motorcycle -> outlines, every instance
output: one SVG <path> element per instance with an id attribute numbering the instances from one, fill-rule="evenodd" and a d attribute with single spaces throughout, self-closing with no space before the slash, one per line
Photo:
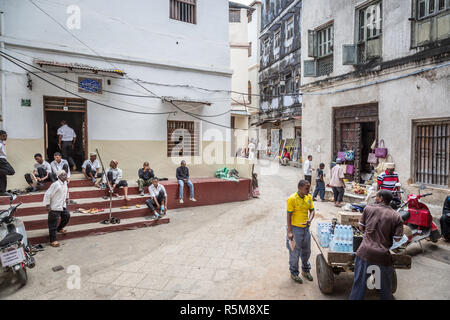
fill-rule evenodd
<path id="1" fill-rule="evenodd" d="M 439 230 L 433 220 L 430 210 L 424 203 L 420 202 L 420 199 L 432 195 L 432 193 L 420 194 L 421 187 L 419 190 L 419 195 L 409 194 L 406 201 L 397 210 L 406 226 L 408 226 L 411 231 L 408 236 L 408 240 L 403 247 L 418 241 L 422 248 L 421 240 L 428 238 L 435 244 L 441 237 Z M 403 209 L 408 206 L 407 210 Z"/>
<path id="2" fill-rule="evenodd" d="M 7 209 L 0 212 L 0 257 L 3 274 L 12 272 L 17 279 L 21 286 L 25 285 L 28 279 L 26 268 L 33 268 L 35 265 L 35 260 L 31 248 L 28 243 L 25 227 L 23 222 L 19 219 L 13 216 L 17 209 L 22 203 L 13 206 L 12 203 L 16 197 L 14 194 L 10 198 L 10 208 Z"/>

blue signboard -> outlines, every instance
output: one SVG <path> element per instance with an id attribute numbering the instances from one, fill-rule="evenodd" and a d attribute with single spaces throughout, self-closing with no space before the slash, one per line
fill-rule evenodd
<path id="1" fill-rule="evenodd" d="M 79 91 L 82 92 L 101 93 L 102 93 L 102 80 L 100 79 L 86 78 L 79 78 Z"/>

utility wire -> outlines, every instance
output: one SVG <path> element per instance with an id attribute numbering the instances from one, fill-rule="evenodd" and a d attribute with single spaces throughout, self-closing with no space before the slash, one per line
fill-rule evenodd
<path id="1" fill-rule="evenodd" d="M 0 55 L 1 56 L 17 66 L 28 72 L 32 74 L 38 78 L 63 91 L 70 94 L 80 98 L 99 105 L 109 108 L 125 112 L 138 114 L 153 115 L 157 115 L 174 113 L 174 111 L 168 112 L 142 112 L 124 109 L 116 107 L 96 101 L 82 96 L 72 92 L 38 75 L 32 71 L 29 70 L 17 63 L 11 59 L 1 54 Z"/>

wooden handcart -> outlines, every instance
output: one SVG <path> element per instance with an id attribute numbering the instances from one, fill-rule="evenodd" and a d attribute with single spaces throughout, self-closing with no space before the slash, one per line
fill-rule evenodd
<path id="1" fill-rule="evenodd" d="M 345 252 L 333 252 L 326 248 L 321 247 L 318 236 L 314 232 L 310 232 L 321 253 L 316 256 L 316 269 L 319 286 L 319 288 L 323 294 L 332 294 L 334 287 L 334 277 L 342 272 L 354 272 L 354 261 L 355 257 L 353 253 Z M 397 278 L 395 269 L 411 269 L 411 256 L 407 255 L 392 253 L 391 251 L 393 262 L 392 289 L 392 293 L 395 293 L 397 288 Z"/>

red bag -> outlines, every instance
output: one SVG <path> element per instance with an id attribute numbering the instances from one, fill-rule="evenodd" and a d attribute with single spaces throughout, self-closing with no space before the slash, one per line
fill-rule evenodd
<path id="1" fill-rule="evenodd" d="M 375 148 L 375 153 L 376 157 L 381 158 L 386 158 L 386 157 L 388 153 L 388 149 L 386 147 L 385 149 L 385 144 L 383 139 L 381 139 L 379 145 L 380 146 L 379 148 Z M 381 146 L 382 144 L 382 148 Z"/>

